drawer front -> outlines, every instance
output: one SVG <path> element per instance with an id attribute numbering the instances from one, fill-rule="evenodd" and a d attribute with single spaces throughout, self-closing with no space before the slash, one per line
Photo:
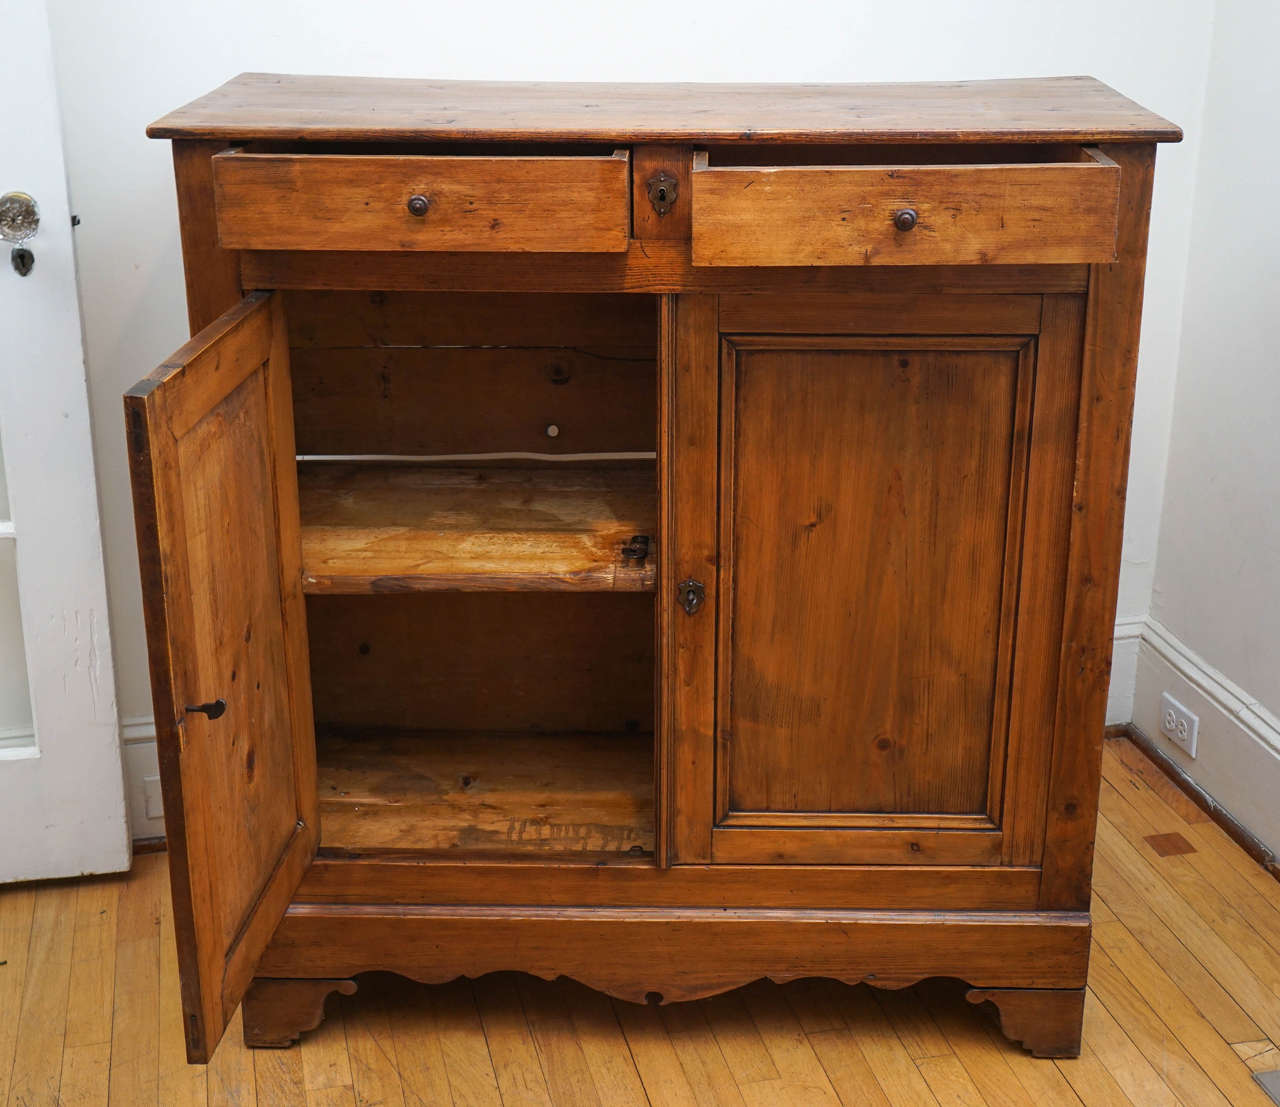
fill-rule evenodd
<path id="1" fill-rule="evenodd" d="M 692 178 L 692 255 L 695 266 L 1054 264 L 1110 262 L 1115 259 L 1120 170 L 1098 150 L 1084 149 L 1079 162 L 991 165 L 815 166 L 759 167 L 709 166 L 705 152 L 696 153 Z"/>
<path id="2" fill-rule="evenodd" d="M 618 252 L 626 250 L 629 234 L 629 153 L 622 149 L 609 156 L 433 156 L 270 154 L 229 150 L 212 158 L 219 244 L 228 249 L 297 250 L 544 252 Z"/>

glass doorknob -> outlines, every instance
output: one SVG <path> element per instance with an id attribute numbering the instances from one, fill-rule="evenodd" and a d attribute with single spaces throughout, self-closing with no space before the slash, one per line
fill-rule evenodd
<path id="1" fill-rule="evenodd" d="M 28 193 L 14 191 L 0 196 L 0 238 L 14 244 L 11 253 L 11 265 L 20 276 L 26 276 L 34 265 L 34 256 L 25 243 L 37 233 L 40 221 L 38 205 Z"/>

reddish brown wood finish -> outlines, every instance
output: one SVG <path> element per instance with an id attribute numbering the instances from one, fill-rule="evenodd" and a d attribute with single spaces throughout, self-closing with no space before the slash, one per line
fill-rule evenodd
<path id="1" fill-rule="evenodd" d="M 219 244 L 232 249 L 311 250 L 395 250 L 568 253 L 625 251 L 630 231 L 629 152 L 621 149 L 612 156 L 475 157 L 248 153 L 232 149 L 214 156 L 213 170 Z M 410 199 L 425 206 L 418 212 L 409 209 Z"/>
<path id="2" fill-rule="evenodd" d="M 318 831 L 314 744 L 298 532 L 297 492 L 285 332 L 279 297 L 261 294 L 250 297 L 198 335 L 125 396 L 161 769 L 164 789 L 188 1058 L 207 1060 L 254 973 L 254 967 L 314 853 Z M 189 706 L 216 702 L 223 707 L 204 716 Z"/>
<path id="3" fill-rule="evenodd" d="M 1050 771 L 1041 896 L 1043 908 L 1088 909 L 1106 703 L 1118 589 L 1125 500 L 1155 147 L 1147 146 L 1105 148 L 1124 171 L 1117 263 L 1094 267 L 1086 322 L 1069 557 L 1053 755 Z"/>
<path id="4" fill-rule="evenodd" d="M 243 1030 L 245 1045 L 258 1048 L 285 1048 L 296 1042 L 303 1032 L 316 1028 L 323 1020 L 326 997 L 335 992 L 344 995 L 354 995 L 358 987 L 354 980 L 322 979 L 295 979 L 285 980 L 259 977 L 254 980 L 243 1000 Z"/>
<path id="5" fill-rule="evenodd" d="M 182 248 L 185 273 L 190 334 L 194 335 L 235 305 L 240 300 L 239 253 L 222 248 L 218 243 L 215 216 L 212 157 L 226 146 L 221 142 L 183 140 L 172 143 Z M 269 285 L 253 285 L 248 287 L 273 287 Z"/>
<path id="6" fill-rule="evenodd" d="M 699 266 L 1027 264 L 1108 261 L 1114 259 L 1119 169 L 1094 149 L 1074 161 L 1039 164 L 874 165 L 711 166 L 704 151 L 695 156 L 692 177 L 692 259 Z"/>
<path id="7" fill-rule="evenodd" d="M 240 286 L 290 291 L 251 299 L 129 399 L 133 461 L 190 1056 L 203 1059 L 244 988 L 251 1043 L 286 1044 L 322 1016 L 324 996 L 371 968 L 433 981 L 505 968 L 574 976 L 628 999 L 701 996 L 758 978 L 824 975 L 894 986 L 936 974 L 964 978 L 1034 1052 L 1061 1056 L 1078 1048 L 1101 720 L 1114 607 L 1153 144 L 1181 134 L 1090 78 L 911 86 L 602 86 L 480 84 L 245 76 L 159 122 L 152 133 L 173 137 L 191 322 L 203 327 L 240 300 Z M 325 586 L 359 577 L 443 589 L 415 594 L 310 597 L 303 619 L 301 523 L 293 465 L 293 424 L 308 455 L 409 454 L 476 469 L 474 455 L 495 454 L 524 481 L 555 458 L 657 452 L 650 494 L 655 596 L 541 591 L 564 574 L 548 562 L 530 577 L 454 557 L 446 573 L 412 565 L 413 535 L 440 529 L 428 497 L 380 520 L 355 480 L 326 493 L 368 523 L 360 548 L 397 568 L 362 577 L 338 561 Z M 887 165 L 922 165 L 924 182 L 1010 179 L 1099 143 L 1104 161 L 1062 168 L 1121 182 L 1116 264 L 994 265 L 986 240 L 885 267 L 817 253 L 762 259 L 816 264 L 694 266 L 693 156 L 806 181 L 818 165 L 841 167 L 840 181 L 884 179 Z M 216 240 L 212 159 L 230 140 L 298 166 L 419 159 L 601 157 L 630 146 L 629 240 L 615 253 L 477 253 L 475 240 L 427 253 L 384 236 L 363 249 L 334 226 L 288 228 L 292 249 L 228 252 Z M 383 773 L 358 743 L 417 759 L 423 731 L 458 730 L 458 762 L 493 773 L 539 746 L 624 734 L 630 775 L 550 762 L 534 796 L 517 771 L 496 806 L 541 805 L 570 827 L 575 788 L 625 776 L 629 824 L 656 853 L 531 851 L 521 836 L 480 859 L 415 846 L 416 808 L 437 784 L 451 814 L 425 817 L 464 850 L 494 818 L 467 818 L 475 772 L 429 784 L 431 770 Z M 252 731 L 258 771 L 269 746 L 272 790 L 250 805 L 237 790 L 243 749 L 203 742 L 218 721 L 181 722 L 185 674 L 206 655 L 229 659 L 241 646 L 183 620 L 206 580 L 228 573 L 219 612 L 255 606 L 254 646 L 233 664 L 238 686 L 259 669 L 275 708 Z M 338 792 L 367 787 L 354 830 L 313 863 L 316 794 L 308 667 L 320 722 L 341 737 Z M 1052 248 L 1035 261 L 1099 256 L 1098 198 L 1056 190 Z M 546 533 L 546 502 L 460 511 L 458 535 Z M 857 756 L 860 680 L 885 709 L 872 728 L 905 756 L 889 767 Z M 671 213 L 653 212 L 644 184 L 663 167 L 679 182 Z M 183 480 L 183 435 L 202 420 L 219 431 L 200 438 L 201 474 Z M 766 245 L 778 230 L 751 215 L 721 239 Z M 977 237 L 1027 226 L 1021 204 L 993 223 L 984 199 Z M 654 730 L 653 807 L 644 811 L 645 738 Z M 531 203 L 493 178 L 478 183 L 492 202 Z M 686 579 L 702 584 L 706 600 L 692 616 L 679 605 Z M 193 555 L 184 509 L 218 556 Z M 516 579 L 539 592 L 463 592 Z M 273 819 L 292 832 L 273 870 Z M 906 557 L 926 533 L 941 553 Z M 602 481 L 620 461 L 591 458 Z M 243 381 L 265 390 L 246 407 Z M 299 370 L 289 404 L 289 355 Z"/>
<path id="8" fill-rule="evenodd" d="M 384 968 L 429 983 L 517 967 L 545 979 L 568 976 L 630 1002 L 643 1002 L 655 992 L 665 1003 L 696 999 L 764 978 L 781 981 L 815 975 L 898 988 L 932 975 L 954 976 L 987 987 L 1083 988 L 1088 967 L 1089 916 L 1077 913 L 881 912 L 674 908 L 400 907 L 297 904 L 290 908 L 260 966 L 262 976 L 305 977 L 324 971 L 348 976 Z"/>
<path id="9" fill-rule="evenodd" d="M 1002 142 L 1179 141 L 1182 131 L 1090 76 L 938 83 L 836 85 L 618 84 L 444 81 L 245 73 L 151 125 L 150 138 L 179 138 L 421 142 L 426 141 L 660 143 Z"/>
<path id="10" fill-rule="evenodd" d="M 1002 1032 L 1009 1038 L 1020 1043 L 1036 1057 L 1049 1058 L 1077 1058 L 1081 1051 L 1081 1032 L 1085 995 L 1085 988 L 1040 989 L 1024 988 L 1006 989 L 976 988 L 967 992 L 966 997 L 973 1004 L 989 1003 L 995 1007 Z"/>

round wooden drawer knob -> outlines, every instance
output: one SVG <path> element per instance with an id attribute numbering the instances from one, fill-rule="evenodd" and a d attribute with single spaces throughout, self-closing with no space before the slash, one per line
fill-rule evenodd
<path id="1" fill-rule="evenodd" d="M 415 194 L 408 199 L 407 206 L 408 210 L 412 215 L 420 217 L 426 215 L 429 205 L 429 201 L 427 197 L 420 194 Z"/>
<path id="2" fill-rule="evenodd" d="M 896 212 L 893 217 L 893 222 L 896 228 L 900 231 L 906 232 L 911 230 L 917 225 L 918 219 L 917 213 L 914 209 L 906 208 Z"/>

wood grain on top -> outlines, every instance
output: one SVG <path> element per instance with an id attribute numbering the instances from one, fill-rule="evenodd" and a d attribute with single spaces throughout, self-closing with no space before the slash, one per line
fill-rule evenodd
<path id="1" fill-rule="evenodd" d="M 611 142 L 783 142 L 1180 141 L 1182 130 L 1093 78 L 1084 76 L 980 81 L 885 84 L 710 84 L 495 82 L 287 75 L 248 73 L 152 123 L 147 133 L 154 138 L 452 141 Z"/>

